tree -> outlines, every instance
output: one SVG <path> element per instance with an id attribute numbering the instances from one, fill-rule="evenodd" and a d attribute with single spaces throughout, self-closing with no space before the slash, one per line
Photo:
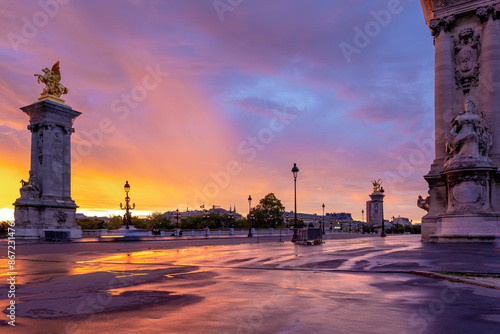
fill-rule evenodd
<path id="1" fill-rule="evenodd" d="M 284 220 L 283 215 L 285 208 L 279 199 L 277 199 L 274 193 L 268 193 L 265 197 L 261 199 L 256 207 L 252 209 L 252 214 L 253 212 L 255 216 L 254 227 L 261 228 L 265 228 L 269 227 L 274 228 L 280 226 L 284 226 Z"/>
<path id="2" fill-rule="evenodd" d="M 118 229 L 122 226 L 123 222 L 123 218 L 122 216 L 114 215 L 112 217 L 111 215 L 109 222 L 104 226 L 109 230 L 113 230 Z"/>
<path id="3" fill-rule="evenodd" d="M 86 219 L 81 219 L 76 221 L 77 225 L 78 225 L 83 229 L 97 229 L 98 226 L 101 221 L 102 220 L 97 219 L 85 218 Z"/>
<path id="4" fill-rule="evenodd" d="M 157 229 L 164 230 L 169 229 L 173 229 L 174 227 L 169 218 L 165 217 L 163 213 L 155 211 L 157 212 L 153 212 L 146 217 L 146 219 L 140 219 L 137 217 L 132 217 L 132 224 L 135 228 L 140 229 L 151 230 L 155 224 Z"/>

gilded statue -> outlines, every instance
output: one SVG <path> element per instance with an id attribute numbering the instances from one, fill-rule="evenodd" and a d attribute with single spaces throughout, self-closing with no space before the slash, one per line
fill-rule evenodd
<path id="1" fill-rule="evenodd" d="M 381 191 L 381 186 L 382 182 L 380 178 L 379 180 L 373 180 L 372 182 L 374 189 L 373 188 L 373 193 L 380 193 Z"/>
<path id="2" fill-rule="evenodd" d="M 59 64 L 58 60 L 52 67 L 51 71 L 47 67 L 42 70 L 44 74 L 43 75 L 39 74 L 34 74 L 37 78 L 37 83 L 43 82 L 46 86 L 43 90 L 41 94 L 42 98 L 45 97 L 52 96 L 58 98 L 63 94 L 67 94 L 69 89 L 60 83 L 61 77 Z"/>
<path id="3" fill-rule="evenodd" d="M 26 199 L 32 200 L 38 198 L 40 195 L 40 185 L 38 181 L 38 179 L 34 174 L 30 169 L 29 174 L 30 176 L 28 181 L 20 180 L 22 186 L 20 189 L 21 198 Z"/>

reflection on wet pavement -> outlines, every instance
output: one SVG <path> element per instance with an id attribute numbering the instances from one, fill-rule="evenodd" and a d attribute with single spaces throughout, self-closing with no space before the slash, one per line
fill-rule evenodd
<path id="1" fill-rule="evenodd" d="M 412 266 L 432 270 L 440 260 L 427 256 L 428 247 L 420 243 L 415 236 L 397 238 L 375 239 L 330 240 L 322 246 L 297 246 L 290 243 L 269 243 L 190 247 L 183 249 L 153 249 L 141 251 L 100 252 L 97 244 L 93 251 L 60 253 L 55 256 L 35 253 L 19 259 L 20 279 L 17 312 L 19 326 L 14 333 L 67 333 L 119 332 L 124 333 L 312 333 L 352 332 L 359 333 L 412 333 L 417 329 L 408 318 L 421 306 L 429 304 L 447 288 L 444 282 L 430 278 L 410 274 Z M 496 302 L 500 292 L 492 292 L 482 300 L 484 307 Z M 426 328 L 439 331 L 444 323 L 434 319 Z M 494 318 L 483 312 L 479 314 L 487 325 L 493 322 Z M 461 298 L 472 291 L 466 287 L 459 291 Z M 455 304 L 445 304 L 447 312 L 454 310 Z M 486 261 L 483 267 L 491 267 L 496 261 Z M 0 300 L 0 306 L 6 307 L 5 300 Z"/>

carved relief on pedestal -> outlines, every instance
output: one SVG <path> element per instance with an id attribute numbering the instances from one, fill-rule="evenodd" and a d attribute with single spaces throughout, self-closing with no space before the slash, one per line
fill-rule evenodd
<path id="1" fill-rule="evenodd" d="M 40 165 L 42 164 L 43 160 L 43 130 L 41 130 L 38 132 L 37 145 L 37 154 Z"/>
<path id="2" fill-rule="evenodd" d="M 53 160 L 57 162 L 61 162 L 62 161 L 63 151 L 62 153 L 63 148 L 62 139 L 62 134 L 60 129 L 56 129 L 53 133 L 52 144 L 52 156 Z"/>
<path id="3" fill-rule="evenodd" d="M 475 172 L 471 173 L 450 176 L 448 180 L 449 194 L 450 203 L 452 207 L 451 211 L 458 213 L 475 213 L 479 211 L 483 211 L 485 204 L 489 202 L 488 186 L 489 182 L 489 178 L 487 173 Z"/>
<path id="4" fill-rule="evenodd" d="M 462 89 L 465 94 L 469 92 L 471 87 L 478 85 L 480 65 L 479 59 L 480 49 L 480 36 L 474 32 L 472 28 L 467 28 L 460 31 L 458 40 L 455 41 L 454 48 L 455 76 L 457 89 Z"/>
<path id="5" fill-rule="evenodd" d="M 59 226 L 59 227 L 63 227 L 67 224 L 66 223 L 68 216 L 64 211 L 60 210 L 61 211 L 55 212 L 53 216 L 56 220 Z"/>

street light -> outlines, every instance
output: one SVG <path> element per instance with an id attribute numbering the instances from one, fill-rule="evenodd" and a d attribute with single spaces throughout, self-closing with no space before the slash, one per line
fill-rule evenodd
<path id="1" fill-rule="evenodd" d="M 181 216 L 178 209 L 175 212 L 174 217 L 176 220 L 176 228 L 179 229 L 179 220 Z"/>
<path id="2" fill-rule="evenodd" d="M 227 217 L 229 221 L 230 228 L 234 228 L 234 226 L 232 222 L 234 218 L 234 213 L 233 215 L 232 211 L 230 211 Z"/>
<path id="3" fill-rule="evenodd" d="M 248 218 L 249 228 L 248 237 L 253 237 L 252 230 L 251 231 L 252 227 L 251 222 L 252 221 L 251 204 L 252 198 L 250 194 L 248 198 L 249 208 L 249 213 Z"/>
<path id="4" fill-rule="evenodd" d="M 295 208 L 294 213 L 294 227 L 293 231 L 292 242 L 296 242 L 298 239 L 298 234 L 297 209 L 296 191 L 296 187 L 297 175 L 299 171 L 298 166 L 297 168 L 296 163 L 294 163 L 294 165 L 291 171 L 293 175 L 294 179 L 294 204 Z"/>
<path id="5" fill-rule="evenodd" d="M 207 228 L 208 226 L 208 221 L 209 215 L 206 209 L 204 209 L 203 218 L 205 222 L 206 226 Z"/>
<path id="6" fill-rule="evenodd" d="M 383 209 L 382 211 L 382 231 L 380 236 L 382 237 L 386 237 L 384 221 Z M 382 186 L 379 192 L 383 194 L 384 192 L 384 190 Z M 383 196 L 382 199 L 383 201 Z"/>
<path id="7" fill-rule="evenodd" d="M 323 210 L 322 225 L 323 225 L 322 234 L 325 234 L 324 223 L 325 211 L 324 213 L 325 209 L 325 205 L 324 202 L 322 206 Z"/>
<path id="8" fill-rule="evenodd" d="M 126 193 L 125 202 L 125 206 L 123 206 L 120 202 L 120 207 L 121 209 L 126 211 L 125 214 L 124 220 L 126 225 L 126 229 L 129 229 L 129 224 L 131 224 L 131 215 L 130 210 L 136 209 L 135 208 L 135 204 L 134 202 L 132 206 L 130 206 L 130 199 L 128 195 L 130 188 L 128 181 L 127 180 L 125 186 L 124 184 L 124 189 Z"/>
<path id="9" fill-rule="evenodd" d="M 364 211 L 362 208 L 362 215 L 361 219 L 362 225 L 362 234 L 366 233 L 364 231 Z"/>

